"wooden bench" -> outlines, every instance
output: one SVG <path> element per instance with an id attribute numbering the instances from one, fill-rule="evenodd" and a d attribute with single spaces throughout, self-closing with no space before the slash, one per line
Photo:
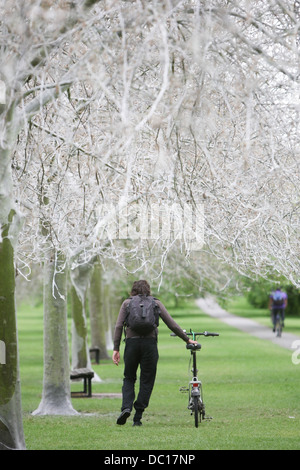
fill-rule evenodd
<path id="1" fill-rule="evenodd" d="M 70 374 L 70 379 L 72 380 L 76 380 L 83 379 L 84 381 L 84 390 L 80 392 L 71 392 L 71 397 L 81 396 L 84 397 L 91 397 L 92 395 L 92 386 L 91 382 L 94 376 L 94 372 L 89 369 L 85 368 L 80 368 L 82 369 L 76 369 L 71 371 Z"/>

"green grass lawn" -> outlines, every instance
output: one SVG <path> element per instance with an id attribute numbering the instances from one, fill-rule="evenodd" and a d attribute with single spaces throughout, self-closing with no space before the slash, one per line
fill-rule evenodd
<path id="1" fill-rule="evenodd" d="M 25 438 L 27 449 L 141 450 L 264 449 L 300 449 L 300 366 L 292 363 L 291 352 L 268 342 L 254 338 L 205 315 L 195 306 L 191 304 L 176 310 L 169 310 L 181 327 L 220 332 L 219 338 L 202 338 L 202 349 L 198 354 L 200 374 L 202 378 L 207 415 L 212 416 L 214 420 L 202 422 L 197 430 L 187 408 L 187 395 L 179 392 L 180 387 L 189 384 L 189 353 L 181 339 L 170 337 L 170 332 L 162 322 L 159 329 L 159 351 L 160 357 L 156 382 L 149 407 L 144 414 L 142 428 L 132 427 L 130 418 L 124 427 L 115 424 L 120 411 L 121 402 L 120 398 L 86 399 L 72 399 L 73 406 L 81 415 L 70 417 L 48 416 L 32 416 L 31 412 L 37 408 L 41 400 L 43 369 L 43 324 L 41 307 L 21 306 L 18 311 L 21 380 Z M 108 359 L 93 368 L 101 378 L 103 383 L 93 385 L 93 392 L 121 392 L 123 369 L 123 362 L 117 367 Z M 241 309 L 246 307 L 244 303 L 228 306 L 237 314 L 241 314 Z M 81 387 L 76 384 L 72 385 L 73 391 Z"/>

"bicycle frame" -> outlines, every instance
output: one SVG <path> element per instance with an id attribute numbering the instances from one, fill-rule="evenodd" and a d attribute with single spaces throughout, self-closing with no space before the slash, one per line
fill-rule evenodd
<path id="1" fill-rule="evenodd" d="M 198 374 L 196 355 L 196 352 L 201 349 L 201 345 L 198 342 L 197 344 L 187 343 L 186 348 L 191 350 L 191 355 L 193 363 L 191 373 L 192 371 L 192 379 L 189 383 L 188 388 L 182 387 L 181 386 L 180 391 L 189 392 L 188 408 L 194 416 L 195 423 L 195 427 L 198 427 L 198 423 L 203 419 L 213 419 L 210 417 L 205 417 L 205 406 L 203 400 L 203 396 L 202 383 L 199 379 L 197 374 Z M 219 336 L 219 333 L 209 333 L 206 331 L 202 333 L 196 333 L 190 329 L 190 332 L 185 334 L 192 336 L 192 340 L 196 341 L 196 337 L 201 335 L 206 336 Z M 171 334 L 171 336 L 176 336 L 175 334 Z"/>
<path id="2" fill-rule="evenodd" d="M 205 406 L 203 402 L 203 397 L 202 382 L 198 378 L 197 374 L 198 372 L 196 360 L 196 351 L 200 349 L 195 350 L 191 350 L 191 354 L 193 363 L 192 372 L 192 379 L 189 383 L 189 394 L 188 407 L 191 411 L 191 414 L 195 413 L 195 426 L 198 427 L 198 417 L 199 419 L 200 423 L 202 419 L 211 419 L 205 417 Z"/>
<path id="3" fill-rule="evenodd" d="M 279 309 L 280 310 L 273 310 L 272 313 L 272 318 L 274 330 L 272 331 L 276 332 L 276 336 L 281 338 L 283 326 L 283 310 Z"/>
<path id="4" fill-rule="evenodd" d="M 282 321 L 280 313 L 279 312 L 276 314 L 275 327 L 276 335 L 277 337 L 281 337 L 282 333 Z"/>

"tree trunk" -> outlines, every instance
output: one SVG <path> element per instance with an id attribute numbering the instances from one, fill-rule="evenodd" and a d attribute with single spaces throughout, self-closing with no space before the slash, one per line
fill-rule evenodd
<path id="1" fill-rule="evenodd" d="M 0 365 L 0 449 L 25 449 L 25 444 L 23 431 L 21 399 L 19 372 L 18 346 L 16 316 L 15 297 L 15 278 L 14 255 L 14 248 L 10 236 L 10 229 L 13 223 L 13 220 L 16 215 L 12 209 L 9 219 L 6 225 L 1 224 L 0 249 L 0 336 L 1 340 L 5 346 L 4 350 L 5 354 Z"/>
<path id="2" fill-rule="evenodd" d="M 94 264 L 94 268 L 93 273 L 91 279 L 89 291 L 89 310 L 90 314 L 91 336 L 92 348 L 98 347 L 100 350 L 100 359 L 108 359 L 109 357 L 106 347 L 106 325 L 104 313 L 103 297 L 102 280 L 102 269 L 101 264 L 97 262 Z"/>
<path id="3" fill-rule="evenodd" d="M 72 317 L 72 369 L 85 368 L 91 368 L 91 363 L 89 357 L 89 351 L 87 339 L 87 327 L 85 313 L 85 308 L 81 301 L 81 300 L 76 291 L 76 288 L 72 284 L 70 293 L 71 295 Z"/>
<path id="4" fill-rule="evenodd" d="M 103 286 L 103 295 L 104 313 L 106 329 L 105 331 L 106 343 L 106 347 L 109 351 L 113 349 L 113 331 L 114 331 L 112 323 L 111 301 L 111 292 L 109 283 L 105 283 Z"/>
<path id="5" fill-rule="evenodd" d="M 15 133 L 11 123 L 12 110 L 5 119 L 5 123 L 0 120 L 0 126 L 5 128 L 5 133 L 1 136 L 0 149 L 0 339 L 4 348 L 5 356 L 0 363 L 0 449 L 25 449 L 25 444 L 22 420 L 21 394 L 20 387 L 18 346 L 15 295 L 15 268 L 14 251 L 20 231 L 22 218 L 16 209 L 14 204 L 12 176 L 11 171 L 11 155 Z"/>
<path id="6" fill-rule="evenodd" d="M 71 271 L 71 280 L 72 284 L 71 289 L 72 311 L 72 369 L 86 368 L 93 370 L 92 368 L 90 357 L 86 312 L 86 304 L 87 292 L 90 281 L 91 273 L 93 266 L 92 264 L 85 264 L 79 266 Z M 94 370 L 94 374 L 93 382 L 103 382 Z"/>
<path id="7" fill-rule="evenodd" d="M 42 399 L 38 409 L 33 412 L 33 415 L 73 415 L 78 413 L 72 407 L 70 395 L 70 371 L 67 328 L 67 273 L 64 256 L 60 253 L 57 253 L 53 250 L 44 267 L 44 374 Z"/>

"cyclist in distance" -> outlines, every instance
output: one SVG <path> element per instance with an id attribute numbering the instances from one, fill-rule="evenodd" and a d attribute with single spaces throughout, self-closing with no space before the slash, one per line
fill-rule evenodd
<path id="1" fill-rule="evenodd" d="M 271 318 L 273 325 L 273 332 L 275 332 L 276 320 L 277 314 L 281 314 L 280 315 L 282 326 L 284 328 L 285 311 L 288 301 L 288 297 L 286 293 L 287 292 L 282 291 L 280 286 L 277 289 L 272 292 L 271 292 L 269 300 L 269 309 L 271 312 Z"/>

